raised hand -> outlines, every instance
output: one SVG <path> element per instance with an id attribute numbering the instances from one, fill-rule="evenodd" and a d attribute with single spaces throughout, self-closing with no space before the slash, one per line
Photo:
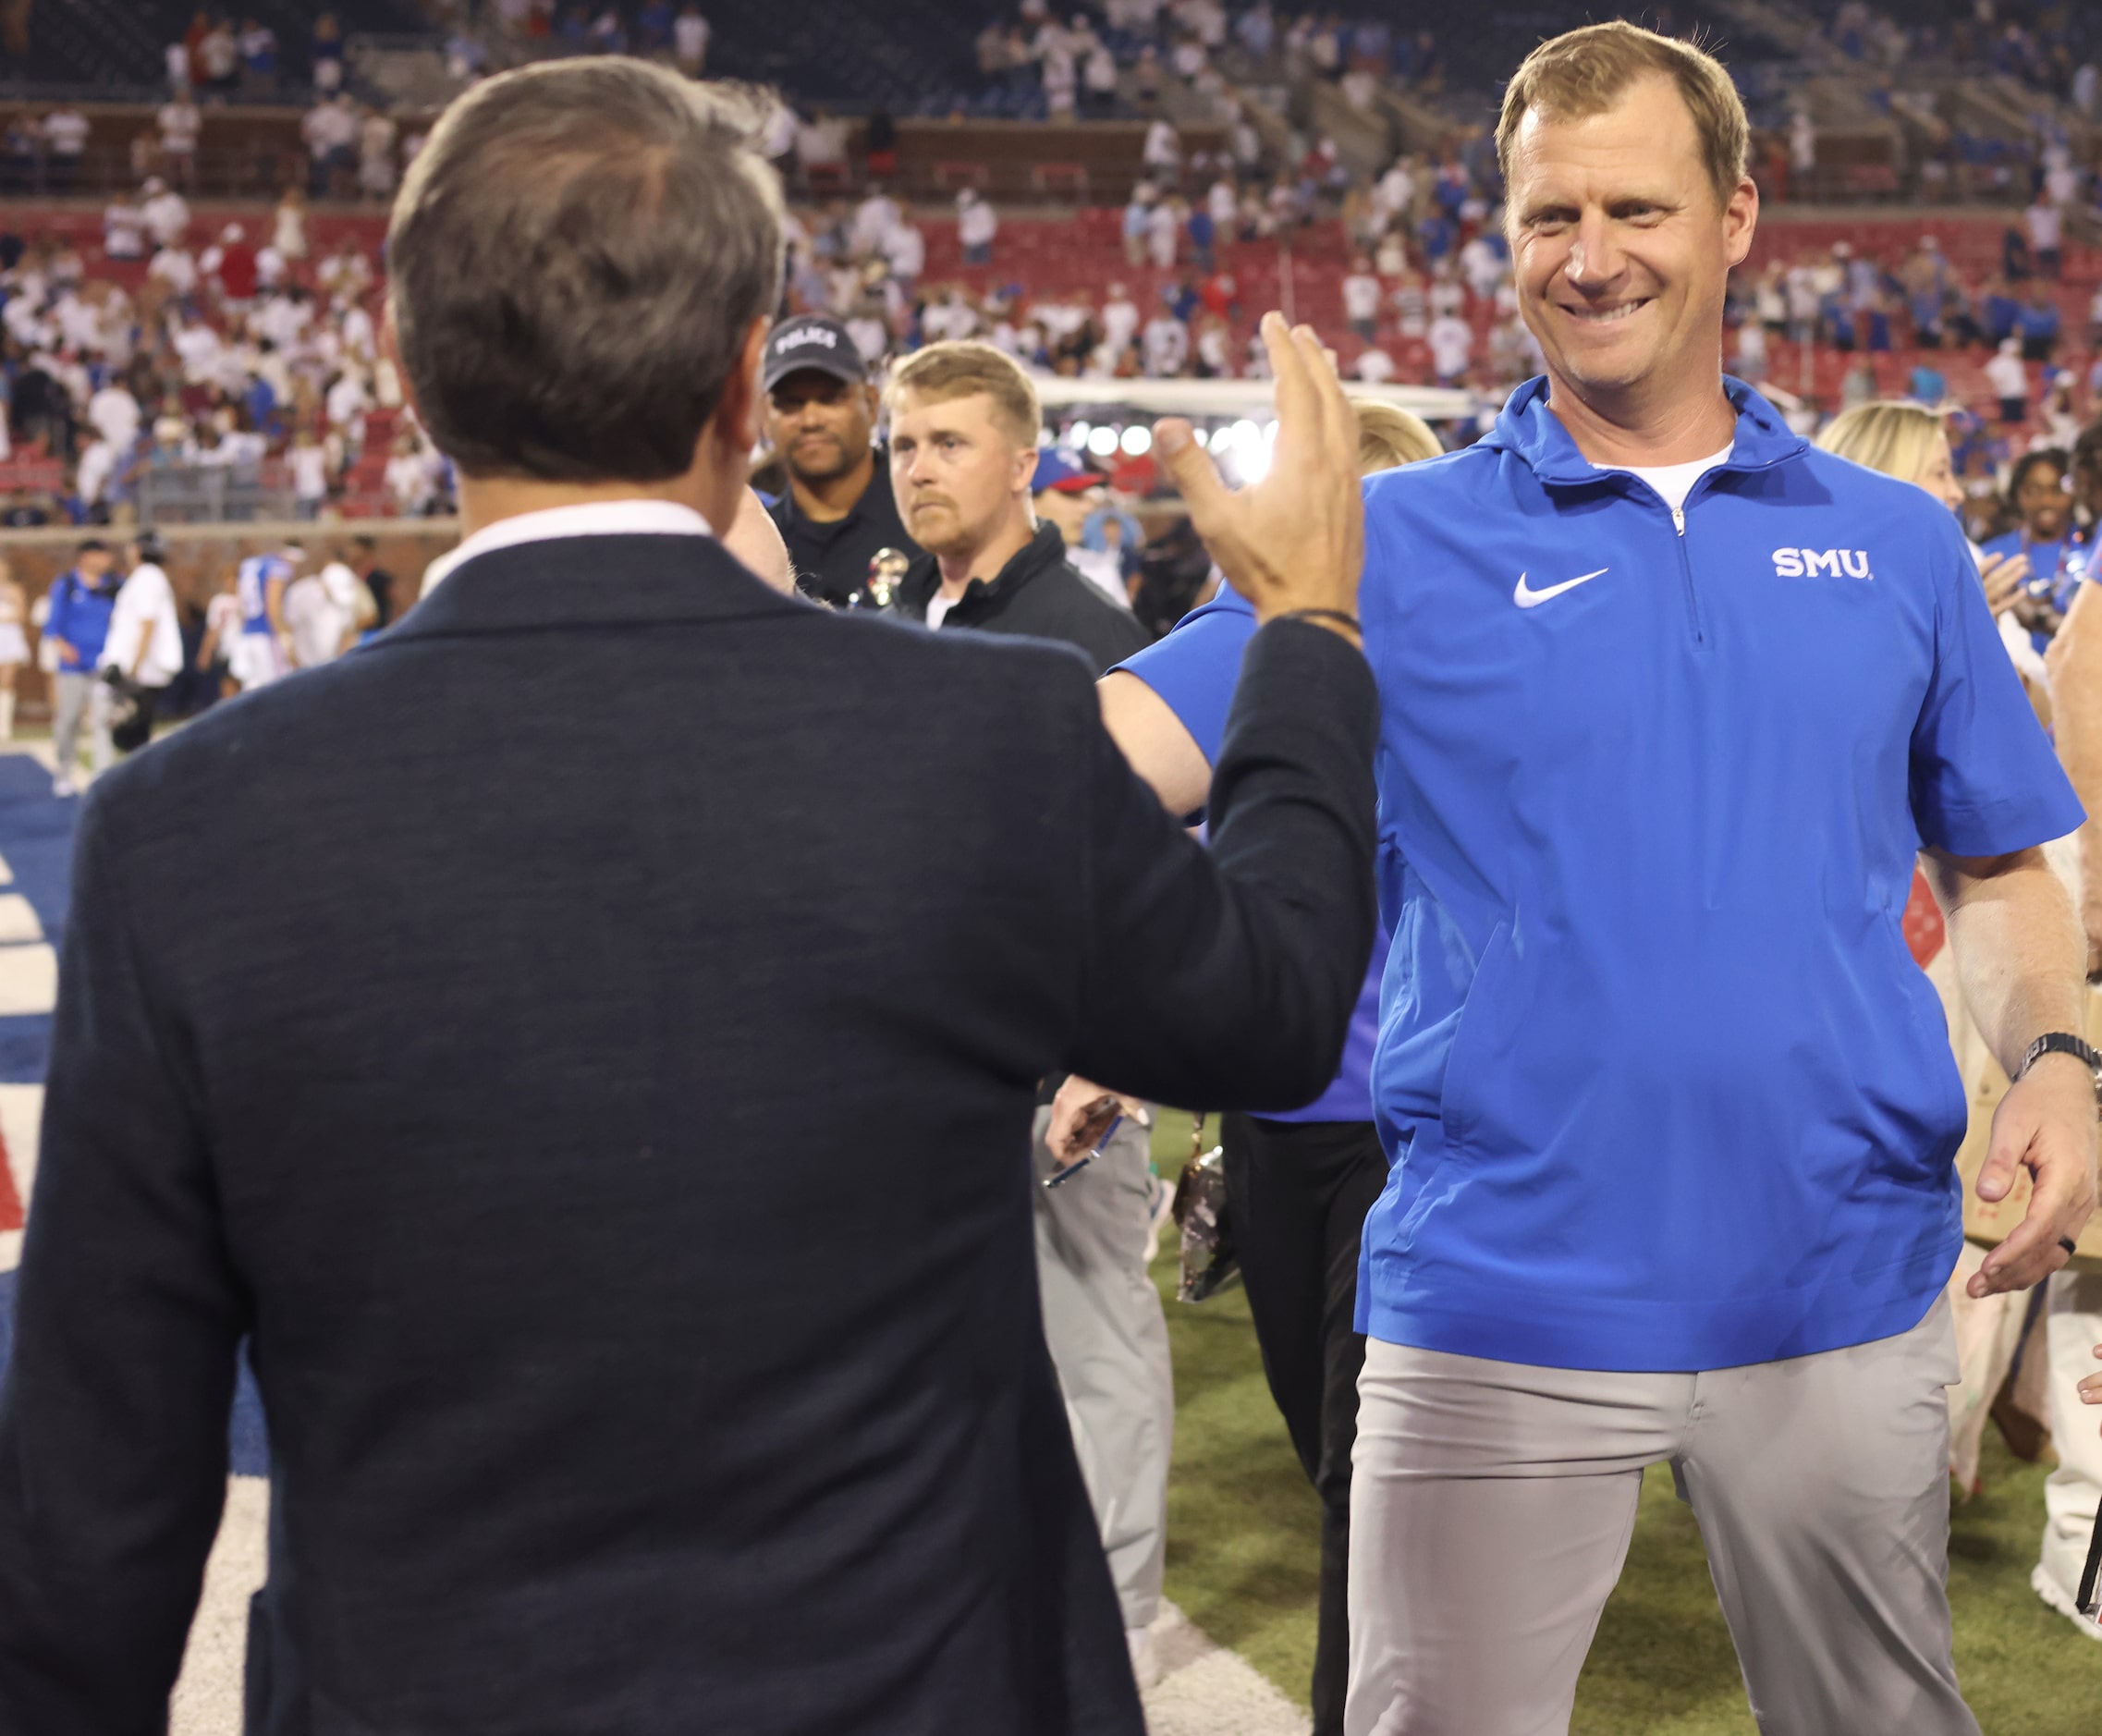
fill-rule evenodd
<path id="1" fill-rule="evenodd" d="M 1280 313 L 1266 313 L 1261 328 L 1275 381 L 1278 427 L 1270 467 L 1260 482 L 1236 491 L 1228 489 L 1208 455 L 1196 443 L 1189 422 L 1172 417 L 1155 425 L 1155 446 L 1190 508 L 1193 526 L 1218 565 L 1263 621 L 1297 610 L 1327 610 L 1354 618 L 1363 556 L 1363 507 L 1358 472 L 1356 423 L 1333 365 L 1310 326 L 1288 327 Z"/>

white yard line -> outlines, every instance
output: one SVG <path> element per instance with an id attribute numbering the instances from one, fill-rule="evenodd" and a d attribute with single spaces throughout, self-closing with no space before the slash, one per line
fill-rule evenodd
<path id="1" fill-rule="evenodd" d="M 246 1637 L 250 1597 L 265 1581 L 268 1482 L 260 1477 L 230 1476 L 222 1523 L 207 1565 L 199 1608 L 192 1624 L 180 1675 L 170 1700 L 169 1736 L 241 1736 Z"/>
<path id="2" fill-rule="evenodd" d="M 1177 1606 L 1166 1602 L 1153 1632 L 1164 1673 L 1162 1681 L 1143 1696 L 1149 1736 L 1308 1736 L 1311 1718 L 1236 1653 L 1222 1647 L 1189 1621 Z"/>
<path id="3" fill-rule="evenodd" d="M 0 947 L 0 1016 L 18 1016 L 51 1012 L 55 1005 L 57 965 L 55 950 L 47 944 L 37 943 Z"/>

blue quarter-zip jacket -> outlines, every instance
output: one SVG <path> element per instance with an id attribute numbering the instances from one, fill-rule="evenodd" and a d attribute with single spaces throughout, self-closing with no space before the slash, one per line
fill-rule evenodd
<path id="1" fill-rule="evenodd" d="M 1364 1232 L 1357 1324 L 1386 1341 L 1534 1364 L 1621 1370 L 1699 1370 L 1790 1357 L 1894 1335 L 1918 1323 L 1951 1271 L 1961 1232 L 1955 1153 L 1968 1113 L 1937 995 L 1910 956 L 1900 926 L 1919 848 L 1991 857 L 2071 833 L 2084 816 L 2008 662 L 1956 520 L 1924 492 L 1807 446 L 1748 385 L 1725 381 L 1739 415 L 1731 455 L 1673 512 L 1644 481 L 1586 462 L 1534 380 L 1512 395 L 1493 433 L 1471 449 L 1368 479 L 1363 617 L 1384 705 L 1379 767 L 1381 916 L 1392 934 L 1371 1090 L 1393 1170 Z"/>

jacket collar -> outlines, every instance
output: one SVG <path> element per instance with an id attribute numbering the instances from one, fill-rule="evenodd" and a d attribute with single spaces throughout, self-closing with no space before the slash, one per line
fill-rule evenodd
<path id="1" fill-rule="evenodd" d="M 1013 555 L 991 581 L 973 577 L 954 607 L 958 612 L 1013 595 L 1038 573 L 1065 561 L 1065 544 L 1057 526 L 1047 520 L 1040 522 L 1032 540 Z M 925 554 L 912 563 L 899 585 L 899 597 L 911 614 L 922 618 L 940 582 L 937 557 Z"/>
<path id="2" fill-rule="evenodd" d="M 1508 451 L 1526 464 L 1543 483 L 1560 485 L 1590 484 L 1603 480 L 1607 473 L 1583 456 L 1568 429 L 1548 407 L 1548 379 L 1543 374 L 1524 383 L 1512 393 L 1482 445 Z M 1761 471 L 1805 453 L 1809 444 L 1789 428 L 1772 403 L 1744 381 L 1724 375 L 1723 388 L 1738 416 L 1731 456 L 1719 469 L 1726 471 Z"/>
<path id="3" fill-rule="evenodd" d="M 617 627 L 654 623 L 744 620 L 822 613 L 822 606 L 772 591 L 710 537 L 641 533 L 588 535 L 537 540 L 473 554 L 376 642 L 380 644 L 427 637 L 565 627 Z"/>

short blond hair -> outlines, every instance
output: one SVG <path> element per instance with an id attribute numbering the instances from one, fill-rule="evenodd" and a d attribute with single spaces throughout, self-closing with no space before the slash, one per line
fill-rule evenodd
<path id="1" fill-rule="evenodd" d="M 1358 464 L 1363 476 L 1442 455 L 1442 444 L 1429 427 L 1414 414 L 1384 400 L 1352 397 L 1349 402 L 1356 421 L 1359 439 Z"/>
<path id="2" fill-rule="evenodd" d="M 1816 444 L 1825 450 L 1863 466 L 1905 482 L 1918 482 L 1937 442 L 1947 439 L 1944 421 L 1935 411 L 1913 400 L 1892 399 L 1857 405 L 1842 412 L 1818 434 Z"/>
<path id="3" fill-rule="evenodd" d="M 1538 45 L 1521 65 L 1507 86 L 1496 135 L 1499 166 L 1508 184 L 1517 132 L 1529 112 L 1558 119 L 1583 119 L 1611 109 L 1632 83 L 1646 76 L 1660 75 L 1672 80 L 1691 115 L 1718 206 L 1726 206 L 1746 174 L 1750 128 L 1742 103 L 1724 66 L 1700 47 L 1619 20 L 1580 27 Z"/>
<path id="4" fill-rule="evenodd" d="M 974 340 L 946 340 L 927 345 L 900 361 L 891 371 L 885 391 L 886 407 L 894 407 L 898 393 L 909 391 L 933 403 L 982 394 L 992 399 L 996 419 L 1020 446 L 1033 447 L 1039 443 L 1042 417 L 1040 402 L 1030 376 L 1012 357 L 989 343 Z"/>

